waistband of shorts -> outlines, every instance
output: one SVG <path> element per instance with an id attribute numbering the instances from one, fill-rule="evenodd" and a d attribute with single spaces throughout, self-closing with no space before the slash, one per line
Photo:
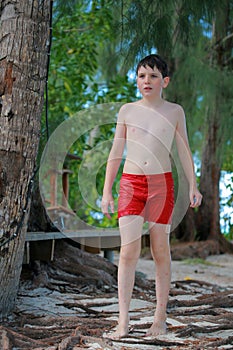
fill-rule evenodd
<path id="1" fill-rule="evenodd" d="M 123 172 L 122 175 L 123 178 L 134 179 L 146 179 L 148 180 L 159 179 L 157 180 L 166 178 L 167 180 L 172 179 L 173 179 L 172 172 L 159 173 L 153 174 L 135 174 L 127 173 Z"/>

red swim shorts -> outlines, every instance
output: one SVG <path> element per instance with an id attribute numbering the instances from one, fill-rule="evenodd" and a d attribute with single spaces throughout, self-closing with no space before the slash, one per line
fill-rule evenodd
<path id="1" fill-rule="evenodd" d="M 174 207 L 174 184 L 171 171 L 166 173 L 148 175 L 132 174 L 123 173 L 120 181 L 120 185 L 118 205 L 118 218 L 129 215 L 139 215 L 144 217 L 144 221 L 153 222 L 163 224 L 171 224 L 172 214 Z"/>

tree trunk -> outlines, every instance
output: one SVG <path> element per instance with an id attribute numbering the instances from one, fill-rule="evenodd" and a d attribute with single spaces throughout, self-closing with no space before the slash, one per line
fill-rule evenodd
<path id="1" fill-rule="evenodd" d="M 198 214 L 197 227 L 199 239 L 203 240 L 210 239 L 216 239 L 222 247 L 223 245 L 223 240 L 221 236 L 220 221 L 220 203 L 219 185 L 221 170 L 221 151 L 223 147 L 224 138 L 222 134 L 225 128 L 220 125 L 224 123 L 222 117 L 221 106 L 227 102 L 224 87 L 218 80 L 217 82 L 214 95 L 207 112 L 207 123 L 208 127 L 205 137 L 205 144 L 202 157 L 202 164 L 200 184 L 200 189 L 203 195 L 203 203 L 199 210 Z M 229 64 L 232 53 L 232 47 L 226 39 L 227 37 L 231 22 L 230 19 L 230 0 L 223 0 L 221 4 L 221 9 L 216 15 L 216 19 L 213 25 L 213 43 L 214 43 L 210 58 L 210 66 L 214 67 L 216 71 L 226 69 L 226 65 Z"/>
<path id="2" fill-rule="evenodd" d="M 30 206 L 30 190 L 31 190 L 40 134 L 40 121 L 43 105 L 43 95 L 47 72 L 49 33 L 50 1 L 46 0 L 42 1 L 22 0 L 4 0 L 0 2 L 1 19 L 0 38 L 0 127 L 1 131 L 0 148 L 0 168 L 1 172 L 0 183 L 0 281 L 1 285 L 0 292 L 0 319 L 7 316 L 13 309 L 16 298 L 22 263 L 28 213 Z"/>
<path id="3" fill-rule="evenodd" d="M 221 232 L 220 227 L 220 214 L 219 216 L 220 209 L 219 204 L 220 198 L 219 193 L 220 167 L 218 153 L 219 142 L 218 137 L 218 132 L 219 128 L 217 118 L 213 117 L 209 118 L 208 129 L 206 136 L 206 145 L 205 143 L 202 159 L 201 175 L 200 184 L 200 190 L 203 195 L 203 202 L 198 212 L 198 218 L 197 225 L 198 223 L 197 235 L 200 240 L 212 239 L 216 239 Z"/>
<path id="4" fill-rule="evenodd" d="M 173 233 L 178 240 L 182 242 L 191 242 L 195 240 L 196 231 L 195 226 L 195 214 L 192 208 L 188 208 L 186 215 L 185 214 L 184 218 L 178 226 L 174 231 Z"/>
<path id="5" fill-rule="evenodd" d="M 47 214 L 46 210 L 43 204 L 40 193 L 39 182 L 38 178 L 36 178 L 34 184 L 31 199 L 30 211 L 27 224 L 27 231 L 30 232 L 40 232 L 38 231 L 51 232 L 58 231 L 58 230 L 51 221 Z M 31 244 L 33 243 L 32 241 Z"/>

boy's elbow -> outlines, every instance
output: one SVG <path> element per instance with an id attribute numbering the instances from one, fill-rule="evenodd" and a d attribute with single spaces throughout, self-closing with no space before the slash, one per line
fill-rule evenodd
<path id="1" fill-rule="evenodd" d="M 122 158 L 122 156 L 123 152 L 122 152 L 118 149 L 119 150 L 115 149 L 116 150 L 112 149 L 109 155 L 108 161 L 109 160 L 113 161 L 114 160 L 118 160 Z"/>

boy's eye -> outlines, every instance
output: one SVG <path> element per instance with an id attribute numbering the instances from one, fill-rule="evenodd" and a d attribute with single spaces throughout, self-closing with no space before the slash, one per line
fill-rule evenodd
<path id="1" fill-rule="evenodd" d="M 150 74 L 151 78 L 156 78 L 159 76 L 155 74 L 151 74 L 151 76 Z M 139 78 L 145 78 L 145 74 L 141 74 L 140 73 Z"/>

